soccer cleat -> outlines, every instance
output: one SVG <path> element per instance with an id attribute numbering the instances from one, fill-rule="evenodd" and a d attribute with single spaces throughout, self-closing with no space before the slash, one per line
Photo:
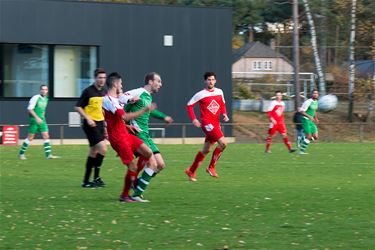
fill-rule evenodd
<path id="1" fill-rule="evenodd" d="M 119 200 L 121 202 L 130 202 L 128 203 L 133 202 L 138 202 L 132 199 L 132 198 L 128 196 L 124 196 L 120 195 Z"/>
<path id="2" fill-rule="evenodd" d="M 185 171 L 185 172 L 188 177 L 190 181 L 195 182 L 198 180 L 195 178 L 196 176 L 196 174 L 191 172 L 189 168 L 188 167 Z"/>
<path id="3" fill-rule="evenodd" d="M 99 177 L 97 178 L 93 181 L 93 184 L 98 187 L 105 187 L 105 185 L 106 185 L 100 177 Z"/>
<path id="4" fill-rule="evenodd" d="M 301 155 L 307 155 L 308 153 L 301 151 L 299 151 L 298 154 Z"/>
<path id="5" fill-rule="evenodd" d="M 270 150 L 266 150 L 265 152 L 266 154 L 270 154 L 272 152 Z"/>
<path id="6" fill-rule="evenodd" d="M 47 159 L 55 159 L 62 158 L 60 156 L 56 156 L 51 154 L 52 155 L 47 156 Z"/>
<path id="7" fill-rule="evenodd" d="M 81 187 L 86 188 L 96 188 L 97 186 L 92 182 L 85 182 L 83 183 L 82 183 Z"/>
<path id="8" fill-rule="evenodd" d="M 211 176 L 217 178 L 219 177 L 217 173 L 215 168 L 211 167 L 207 167 L 209 168 L 206 168 L 206 172 Z"/>
<path id="9" fill-rule="evenodd" d="M 19 159 L 22 160 L 26 160 L 27 159 L 25 155 L 26 154 L 19 154 Z"/>
<path id="10" fill-rule="evenodd" d="M 148 200 L 144 199 L 140 196 L 132 196 L 130 197 L 133 201 L 138 202 L 151 202 Z"/>
<path id="11" fill-rule="evenodd" d="M 289 150 L 289 153 L 293 153 L 297 150 L 295 149 L 293 149 L 293 148 Z"/>

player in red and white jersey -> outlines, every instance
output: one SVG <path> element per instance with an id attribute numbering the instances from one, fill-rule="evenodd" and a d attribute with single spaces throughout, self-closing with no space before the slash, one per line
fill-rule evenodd
<path id="1" fill-rule="evenodd" d="M 227 143 L 220 127 L 220 114 L 224 115 L 223 116 L 224 123 L 229 121 L 226 110 L 224 95 L 222 90 L 218 88 L 215 88 L 216 80 L 216 74 L 213 72 L 206 72 L 204 75 L 204 79 L 206 86 L 204 89 L 195 94 L 187 104 L 187 108 L 188 114 L 194 125 L 195 126 L 202 129 L 206 136 L 202 151 L 201 149 L 196 156 L 192 165 L 188 168 L 185 171 L 191 181 L 196 181 L 196 170 L 217 141 L 218 145 L 214 151 L 209 165 L 205 170 L 213 177 L 218 177 L 216 170 L 216 164 L 227 144 Z M 201 116 L 200 115 L 200 122 L 196 117 L 193 109 L 196 104 L 199 104 Z"/>
<path id="2" fill-rule="evenodd" d="M 287 132 L 286 127 L 284 121 L 284 114 L 285 104 L 283 100 L 282 102 L 282 92 L 280 91 L 275 91 L 275 93 L 276 99 L 271 102 L 268 108 L 268 115 L 270 123 L 269 125 L 268 136 L 266 140 L 266 148 L 265 152 L 270 154 L 270 146 L 273 138 L 276 132 L 279 132 L 283 137 L 284 142 L 288 149 L 291 153 L 296 151 L 292 147 L 287 136 Z"/>
<path id="3" fill-rule="evenodd" d="M 137 176 L 137 167 L 134 158 L 134 153 L 137 153 L 148 159 L 148 165 L 140 178 L 147 179 L 141 184 L 149 183 L 156 168 L 156 162 L 151 150 L 144 142 L 137 137 L 127 131 L 125 122 L 133 119 L 156 108 L 154 103 L 143 109 L 133 113 L 125 113 L 123 108 L 124 104 L 128 102 L 131 97 L 122 94 L 122 81 L 121 76 L 115 72 L 109 75 L 106 82 L 108 89 L 108 93 L 103 99 L 102 107 L 107 128 L 108 139 L 112 147 L 117 153 L 123 164 L 129 166 L 124 181 L 124 185 L 122 193 L 120 197 L 120 201 L 128 202 L 132 202 L 136 201 L 141 202 L 148 202 L 141 197 L 145 189 L 145 185 L 140 188 L 136 187 L 133 195 L 130 197 L 129 192 L 133 183 Z"/>

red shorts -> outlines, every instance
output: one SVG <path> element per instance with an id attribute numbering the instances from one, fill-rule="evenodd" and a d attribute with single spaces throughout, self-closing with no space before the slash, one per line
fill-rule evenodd
<path id="1" fill-rule="evenodd" d="M 286 127 L 284 123 L 278 123 L 276 124 L 270 123 L 268 133 L 270 135 L 274 135 L 276 132 L 277 131 L 281 134 L 285 134 L 287 132 Z"/>
<path id="2" fill-rule="evenodd" d="M 126 136 L 118 138 L 110 138 L 110 143 L 112 147 L 117 153 L 123 163 L 124 164 L 128 164 L 132 162 L 134 158 L 134 155 L 137 150 L 144 142 L 137 137 L 132 134 L 131 134 L 126 135 Z"/>
<path id="3" fill-rule="evenodd" d="M 202 122 L 202 129 L 206 136 L 205 138 L 205 142 L 209 142 L 213 143 L 217 142 L 220 138 L 224 137 L 220 127 L 220 124 L 213 124 L 211 123 L 207 124 L 203 124 Z"/>

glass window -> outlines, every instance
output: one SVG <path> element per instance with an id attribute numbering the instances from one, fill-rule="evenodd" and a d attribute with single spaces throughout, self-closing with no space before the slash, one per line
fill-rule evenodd
<path id="1" fill-rule="evenodd" d="M 40 85 L 48 83 L 49 76 L 48 73 L 48 45 L 14 44 L 3 44 L 3 93 L 4 97 L 29 97 L 35 93 L 38 93 Z"/>
<path id="2" fill-rule="evenodd" d="M 54 51 L 54 97 L 79 97 L 83 89 L 91 84 L 93 76 L 92 75 L 97 65 L 97 48 L 94 46 L 55 46 Z"/>

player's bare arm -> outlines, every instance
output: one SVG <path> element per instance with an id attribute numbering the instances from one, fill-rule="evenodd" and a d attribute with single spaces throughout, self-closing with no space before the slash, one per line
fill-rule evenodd
<path id="1" fill-rule="evenodd" d="M 87 124 L 91 127 L 95 127 L 96 125 L 96 124 L 84 111 L 81 107 L 77 107 L 76 105 L 75 109 L 85 120 L 86 118 Z"/>
<path id="2" fill-rule="evenodd" d="M 229 122 L 229 116 L 228 118 L 227 114 L 223 114 L 223 121 L 225 122 Z"/>
<path id="3" fill-rule="evenodd" d="M 199 120 L 198 119 L 194 119 L 192 122 L 195 127 L 200 128 L 201 126 L 201 124 Z"/>
<path id="4" fill-rule="evenodd" d="M 165 122 L 169 124 L 173 123 L 174 121 L 172 117 L 170 116 L 166 116 L 164 119 Z"/>
<path id="5" fill-rule="evenodd" d="M 122 117 L 123 120 L 125 121 L 129 121 L 134 119 L 139 116 L 147 112 L 153 111 L 152 110 L 156 109 L 156 105 L 157 104 L 153 103 L 151 105 L 146 107 L 143 109 L 136 112 L 129 113 L 125 113 Z"/>
<path id="6" fill-rule="evenodd" d="M 38 124 L 41 124 L 42 123 L 42 119 L 38 117 L 36 113 L 35 113 L 33 109 L 30 109 L 28 110 L 31 115 L 35 118 Z"/>

